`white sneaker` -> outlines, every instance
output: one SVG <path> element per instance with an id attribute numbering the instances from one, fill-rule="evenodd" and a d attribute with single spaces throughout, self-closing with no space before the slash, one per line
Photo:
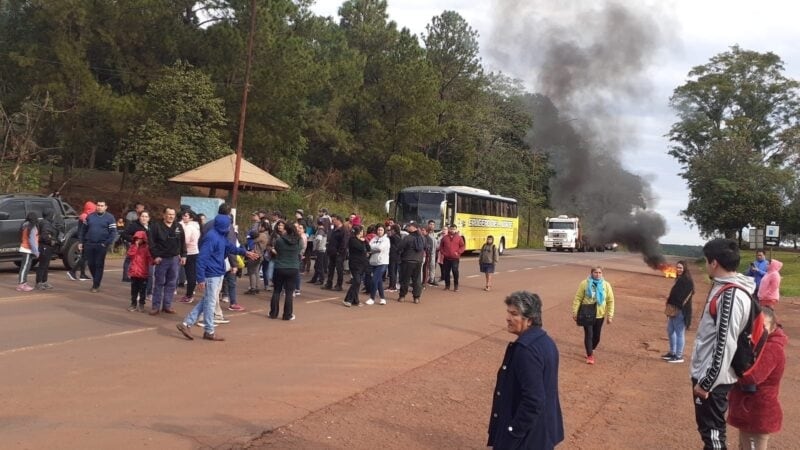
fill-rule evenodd
<path id="1" fill-rule="evenodd" d="M 229 303 L 229 300 L 227 296 L 224 296 L 220 298 L 220 302 L 225 303 Z"/>
<path id="2" fill-rule="evenodd" d="M 214 321 L 215 325 L 221 324 L 225 324 L 230 323 L 230 320 L 225 318 L 215 318 Z"/>
<path id="3" fill-rule="evenodd" d="M 386 305 L 387 303 L 385 299 L 381 299 L 379 302 L 379 305 Z"/>
<path id="4" fill-rule="evenodd" d="M 301 295 L 301 291 L 299 290 L 295 290 L 293 295 L 295 296 L 299 296 Z"/>
<path id="5" fill-rule="evenodd" d="M 373 305 L 375 303 L 373 299 L 372 298 L 368 299 L 365 303 L 368 305 Z"/>

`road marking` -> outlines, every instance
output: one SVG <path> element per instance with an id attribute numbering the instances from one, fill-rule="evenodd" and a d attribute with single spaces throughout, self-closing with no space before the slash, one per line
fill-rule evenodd
<path id="1" fill-rule="evenodd" d="M 12 354 L 26 351 L 50 348 L 75 342 L 90 341 L 128 335 L 141 333 L 142 332 L 155 330 L 159 327 L 149 327 L 143 328 L 113 333 L 97 336 L 93 336 L 71 339 L 62 341 L 16 348 L 7 350 L 0 352 L 0 357 Z"/>
<path id="2" fill-rule="evenodd" d="M 320 299 L 307 301 L 304 303 L 308 304 L 324 302 L 328 301 L 341 299 L 341 297 L 330 297 L 328 298 Z"/>

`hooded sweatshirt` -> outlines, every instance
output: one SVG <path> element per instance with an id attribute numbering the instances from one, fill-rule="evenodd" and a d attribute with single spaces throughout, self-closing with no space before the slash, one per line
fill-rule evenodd
<path id="1" fill-rule="evenodd" d="M 783 263 L 776 259 L 772 259 L 768 266 L 766 275 L 761 280 L 758 292 L 758 299 L 761 306 L 767 306 L 774 307 L 779 300 L 780 295 L 779 294 L 781 279 L 780 271 L 783 265 Z"/>
<path id="2" fill-rule="evenodd" d="M 198 283 L 205 282 L 206 278 L 213 277 L 221 277 L 225 275 L 226 271 L 224 260 L 228 254 L 246 255 L 246 250 L 242 247 L 238 247 L 234 244 L 230 243 L 227 238 L 231 225 L 231 220 L 229 216 L 223 215 L 217 215 L 213 221 L 213 229 L 209 230 L 203 237 L 200 243 L 200 250 L 197 262 L 197 279 Z"/>
<path id="3" fill-rule="evenodd" d="M 691 377 L 696 380 L 702 389 L 709 392 L 719 385 L 733 384 L 738 380 L 731 363 L 737 346 L 737 340 L 745 325 L 746 318 L 749 316 L 752 303 L 748 295 L 752 295 L 755 289 L 755 283 L 752 278 L 741 274 L 714 278 L 712 287 L 707 298 L 697 330 L 690 368 Z M 717 318 L 713 318 L 709 312 L 710 300 L 729 282 L 741 287 L 723 292 L 717 299 Z"/>
<path id="4" fill-rule="evenodd" d="M 777 328 L 768 335 L 767 341 L 758 360 L 749 373 L 741 380 L 742 384 L 756 385 L 757 389 L 755 393 L 744 393 L 736 384 L 729 394 L 729 408 L 728 423 L 742 431 L 756 434 L 775 433 L 781 429 L 783 415 L 779 399 L 780 383 L 785 367 L 785 348 L 788 342 L 788 338 L 781 328 Z"/>
<path id="5" fill-rule="evenodd" d="M 129 247 L 127 254 L 130 259 L 130 264 L 128 272 L 128 276 L 132 278 L 147 279 L 149 275 L 149 266 L 152 265 L 153 259 L 150 253 L 148 242 L 147 233 L 141 230 L 134 232 L 133 239 L 134 244 Z M 137 246 L 135 242 L 138 238 L 143 240 L 142 244 Z"/>

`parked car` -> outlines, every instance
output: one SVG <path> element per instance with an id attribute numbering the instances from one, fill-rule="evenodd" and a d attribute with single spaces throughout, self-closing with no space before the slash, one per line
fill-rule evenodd
<path id="1" fill-rule="evenodd" d="M 46 207 L 54 210 L 55 222 L 63 222 L 64 232 L 59 234 L 53 258 L 61 258 L 64 264 L 68 269 L 72 269 L 76 264 L 79 252 L 77 231 L 78 215 L 72 206 L 57 197 L 24 193 L 22 194 L 0 194 L 0 262 L 13 262 L 17 264 L 21 261 L 20 244 L 20 230 L 27 214 L 32 211 L 37 213 L 41 218 Z"/>

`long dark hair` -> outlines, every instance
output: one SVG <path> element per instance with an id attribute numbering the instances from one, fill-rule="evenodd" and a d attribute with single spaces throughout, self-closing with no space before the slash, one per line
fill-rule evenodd
<path id="1" fill-rule="evenodd" d="M 23 223 L 22 228 L 26 228 L 30 231 L 31 230 L 38 225 L 39 217 L 37 213 L 33 211 L 27 213 L 25 222 Z"/>
<path id="2" fill-rule="evenodd" d="M 679 264 L 683 266 L 683 272 L 681 276 L 686 278 L 692 281 L 692 277 L 687 264 L 685 260 L 680 260 L 676 263 L 676 267 Z"/>

